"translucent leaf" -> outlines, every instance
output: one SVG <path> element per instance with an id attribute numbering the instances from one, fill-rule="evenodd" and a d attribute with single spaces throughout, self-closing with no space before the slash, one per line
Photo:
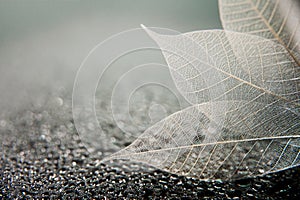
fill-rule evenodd
<path id="1" fill-rule="evenodd" d="M 225 0 L 219 0 L 219 7 L 222 24 L 226 30 L 231 30 L 245 33 L 249 33 L 264 37 L 280 43 L 282 44 L 300 66 L 300 2 L 296 0 Z"/>
<path id="2" fill-rule="evenodd" d="M 172 36 L 158 34 L 144 27 L 147 32 L 159 45 L 169 66 L 172 76 L 177 87 L 186 99 L 191 102 L 194 106 L 173 114 L 150 128 L 128 147 L 106 159 L 128 159 L 143 162 L 173 173 L 195 177 L 202 179 L 233 179 L 273 172 L 299 165 L 300 130 L 299 95 L 300 71 L 294 59 L 282 45 L 261 37 L 247 34 L 221 30 L 199 31 Z"/>
<path id="3" fill-rule="evenodd" d="M 300 101 L 300 72 L 298 52 L 298 19 L 293 4 L 284 5 L 282 10 L 278 9 L 279 1 L 256 1 L 229 0 L 220 2 L 222 19 L 226 29 L 239 31 L 243 33 L 222 30 L 198 31 L 177 35 L 160 35 L 143 26 L 147 32 L 157 43 L 161 49 L 170 69 L 171 74 L 178 89 L 182 94 L 193 106 L 169 116 L 150 128 L 128 147 L 106 159 L 127 159 L 143 162 L 173 173 L 190 176 L 202 179 L 234 179 L 265 174 L 278 171 L 299 165 L 300 161 Z M 291 7 L 287 13 L 285 6 Z M 289 24 L 296 21 L 295 27 Z"/>
<path id="4" fill-rule="evenodd" d="M 176 174 L 185 175 L 202 179 L 237 179 L 249 176 L 259 175 L 277 171 L 292 167 L 300 164 L 300 132 L 299 115 L 286 108 L 254 102 L 240 101 L 219 101 L 221 102 L 206 103 L 190 107 L 171 115 L 153 126 L 144 132 L 139 138 L 126 148 L 110 156 L 105 160 L 116 159 L 128 159 L 149 164 L 156 167 Z M 226 113 L 220 113 L 224 119 L 224 123 L 220 123 L 211 119 L 215 112 L 212 108 L 227 108 Z"/>
<path id="5" fill-rule="evenodd" d="M 195 105 L 170 116 L 150 128 L 128 147 L 106 159 L 128 159 L 143 162 L 173 173 L 196 177 L 202 179 L 233 179 L 273 172 L 299 165 L 300 127 L 299 101 L 300 73 L 299 67 L 293 58 L 283 46 L 268 39 L 248 34 L 220 30 L 204 31 L 199 31 L 172 36 L 158 34 L 144 27 L 147 32 L 159 45 L 167 62 L 176 85 L 185 98 Z"/>
<path id="6" fill-rule="evenodd" d="M 261 102 L 267 104 L 289 104 L 290 107 L 299 107 L 300 68 L 288 52 L 281 44 L 275 43 L 268 39 L 252 35 L 222 30 L 200 31 L 192 32 L 173 36 L 165 35 L 160 35 L 144 27 L 147 32 L 159 45 L 165 57 L 176 85 L 179 90 L 186 99 L 193 104 L 216 101 L 227 100 L 243 100 Z"/>

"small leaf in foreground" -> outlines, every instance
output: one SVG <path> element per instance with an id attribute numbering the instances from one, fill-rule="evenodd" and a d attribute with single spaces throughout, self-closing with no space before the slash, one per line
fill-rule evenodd
<path id="1" fill-rule="evenodd" d="M 239 101 L 226 101 L 222 102 L 207 103 L 199 105 L 191 106 L 168 117 L 146 130 L 139 138 L 126 148 L 112 155 L 104 160 L 119 159 L 128 159 L 148 164 L 160 169 L 168 171 L 172 173 L 194 177 L 201 179 L 237 179 L 249 176 L 254 176 L 277 171 L 296 166 L 300 164 L 300 130 L 300 116 L 285 108 L 265 105 L 260 103 Z M 214 111 L 210 109 L 213 103 L 213 108 L 226 106 L 227 110 L 223 115 L 225 118 L 225 122 L 221 124 L 210 119 Z"/>

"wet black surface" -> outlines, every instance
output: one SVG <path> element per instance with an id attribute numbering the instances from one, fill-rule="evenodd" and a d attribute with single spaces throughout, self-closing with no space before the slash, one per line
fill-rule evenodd
<path id="1" fill-rule="evenodd" d="M 107 165 L 99 163 L 103 155 L 99 152 L 92 154 L 88 152 L 77 134 L 70 114 L 58 115 L 58 110 L 44 109 L 33 110 L 22 110 L 1 122 L 1 160 L 0 165 L 1 187 L 0 199 L 28 199 L 33 198 L 44 199 L 106 199 L 194 199 L 298 199 L 300 195 L 300 167 L 261 177 L 228 182 L 216 181 L 201 181 L 196 179 L 174 175 L 138 164 L 119 161 Z"/>

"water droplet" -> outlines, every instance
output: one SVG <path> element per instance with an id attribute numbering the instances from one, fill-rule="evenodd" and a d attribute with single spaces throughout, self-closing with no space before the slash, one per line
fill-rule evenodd
<path id="1" fill-rule="evenodd" d="M 7 124 L 8 123 L 4 120 L 1 120 L 0 123 L 0 127 L 4 128 Z"/>
<path id="2" fill-rule="evenodd" d="M 39 114 L 35 115 L 35 117 L 37 121 L 41 121 L 43 118 L 43 116 L 40 112 Z"/>
<path id="3" fill-rule="evenodd" d="M 40 137 L 41 140 L 46 140 L 46 137 L 43 133 Z"/>
<path id="4" fill-rule="evenodd" d="M 89 124 L 88 122 L 87 128 L 91 131 L 95 130 L 95 128 L 94 124 L 90 122 Z"/>
<path id="5" fill-rule="evenodd" d="M 62 98 L 58 97 L 57 96 L 54 100 L 54 103 L 58 106 L 62 106 L 63 104 L 64 103 Z"/>

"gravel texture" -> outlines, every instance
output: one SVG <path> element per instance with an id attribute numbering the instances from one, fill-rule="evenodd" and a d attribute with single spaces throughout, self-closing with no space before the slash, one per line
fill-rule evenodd
<path id="1" fill-rule="evenodd" d="M 94 199 L 223 199 L 300 199 L 300 167 L 287 170 L 277 173 L 251 179 L 246 179 L 229 182 L 215 181 L 201 181 L 196 179 L 174 175 L 140 164 L 121 161 L 116 161 L 107 165 L 100 163 L 101 158 L 108 152 L 100 151 L 89 153 L 77 135 L 71 113 L 70 101 L 63 99 L 45 102 L 43 106 L 21 109 L 17 113 L 4 115 L 0 120 L 1 142 L 1 158 L 0 165 L 1 187 L 0 199 Z"/>

